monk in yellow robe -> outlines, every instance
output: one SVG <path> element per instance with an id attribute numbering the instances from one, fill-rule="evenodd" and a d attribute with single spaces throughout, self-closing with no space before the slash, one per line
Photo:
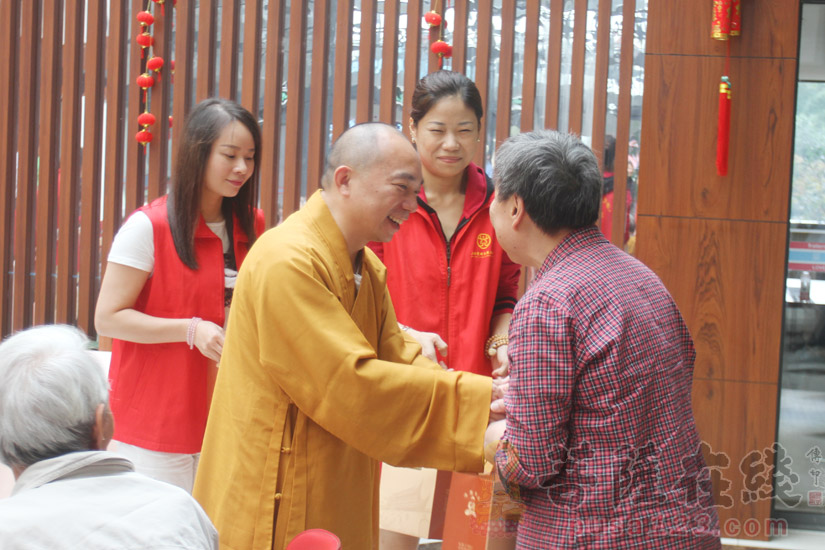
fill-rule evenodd
<path id="1" fill-rule="evenodd" d="M 195 495 L 219 530 L 221 549 L 281 549 L 303 529 L 324 528 L 339 536 L 346 550 L 370 550 L 378 547 L 379 462 L 477 473 L 483 469 L 483 441 L 495 392 L 490 378 L 445 370 L 421 356 L 419 347 L 400 331 L 386 285 L 385 267 L 365 245 L 370 241 L 388 241 L 417 205 L 416 197 L 423 179 L 417 154 L 407 140 L 390 125 L 368 124 L 350 128 L 331 146 L 321 190 L 312 195 L 304 208 L 258 239 L 240 269 L 194 491 Z"/>

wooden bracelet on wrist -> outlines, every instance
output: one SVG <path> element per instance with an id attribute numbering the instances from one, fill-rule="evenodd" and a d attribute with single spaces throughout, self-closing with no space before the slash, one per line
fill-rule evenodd
<path id="1" fill-rule="evenodd" d="M 509 345 L 509 338 L 507 334 L 494 334 L 487 339 L 484 350 L 485 354 L 491 356 L 495 355 L 495 352 L 499 347 Z"/>

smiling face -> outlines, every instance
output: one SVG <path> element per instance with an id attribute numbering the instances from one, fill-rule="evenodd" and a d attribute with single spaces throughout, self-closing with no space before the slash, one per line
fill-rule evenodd
<path id="1" fill-rule="evenodd" d="M 347 178 L 346 192 L 349 196 L 350 212 L 352 219 L 352 226 L 357 234 L 357 239 L 365 244 L 370 241 L 388 242 L 400 228 L 400 224 L 404 222 L 417 207 L 417 196 L 422 182 L 421 167 L 415 151 L 402 135 L 394 131 L 386 133 L 373 157 L 366 161 L 363 166 L 349 167 Z"/>
<path id="2" fill-rule="evenodd" d="M 249 179 L 254 171 L 255 165 L 254 161 L 255 145 L 253 137 L 249 130 L 239 121 L 233 119 L 221 132 L 213 144 L 204 174 L 204 182 L 203 195 L 204 201 L 219 201 L 224 198 L 236 196 L 242 187 Z"/>
<path id="3" fill-rule="evenodd" d="M 457 95 L 445 97 L 436 102 L 419 121 L 417 125 L 410 122 L 411 134 L 415 141 L 422 165 L 425 177 L 432 176 L 438 178 L 458 178 L 474 157 L 479 141 L 479 122 L 474 111 Z"/>

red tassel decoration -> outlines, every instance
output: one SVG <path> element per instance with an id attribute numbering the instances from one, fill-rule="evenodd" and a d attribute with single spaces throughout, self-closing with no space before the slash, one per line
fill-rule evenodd
<path id="1" fill-rule="evenodd" d="M 156 4 L 160 4 L 161 8 L 162 15 L 166 16 L 165 15 L 165 11 L 164 2 L 166 0 L 153 0 Z"/>
<path id="2" fill-rule="evenodd" d="M 717 168 L 717 174 L 721 176 L 726 176 L 728 172 L 729 142 L 730 132 L 731 100 L 731 90 L 730 81 L 727 76 L 722 76 L 719 88 L 719 108 L 718 121 L 717 154 L 716 162 Z"/>

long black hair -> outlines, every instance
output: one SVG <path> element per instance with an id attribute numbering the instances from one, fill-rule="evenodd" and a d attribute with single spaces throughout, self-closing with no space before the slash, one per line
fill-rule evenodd
<path id="1" fill-rule="evenodd" d="M 194 246 L 194 236 L 200 214 L 200 204 L 204 186 L 205 172 L 214 144 L 223 129 L 234 121 L 238 121 L 248 129 L 253 138 L 255 147 L 253 173 L 235 197 L 223 198 L 221 209 L 227 224 L 233 223 L 233 215 L 237 217 L 241 228 L 248 237 L 250 244 L 256 239 L 254 208 L 256 203 L 261 149 L 261 135 L 258 123 L 250 112 L 234 101 L 218 98 L 210 98 L 199 103 L 187 116 L 174 166 L 172 185 L 168 206 L 169 223 L 176 251 L 182 262 L 192 269 L 198 269 Z"/>

